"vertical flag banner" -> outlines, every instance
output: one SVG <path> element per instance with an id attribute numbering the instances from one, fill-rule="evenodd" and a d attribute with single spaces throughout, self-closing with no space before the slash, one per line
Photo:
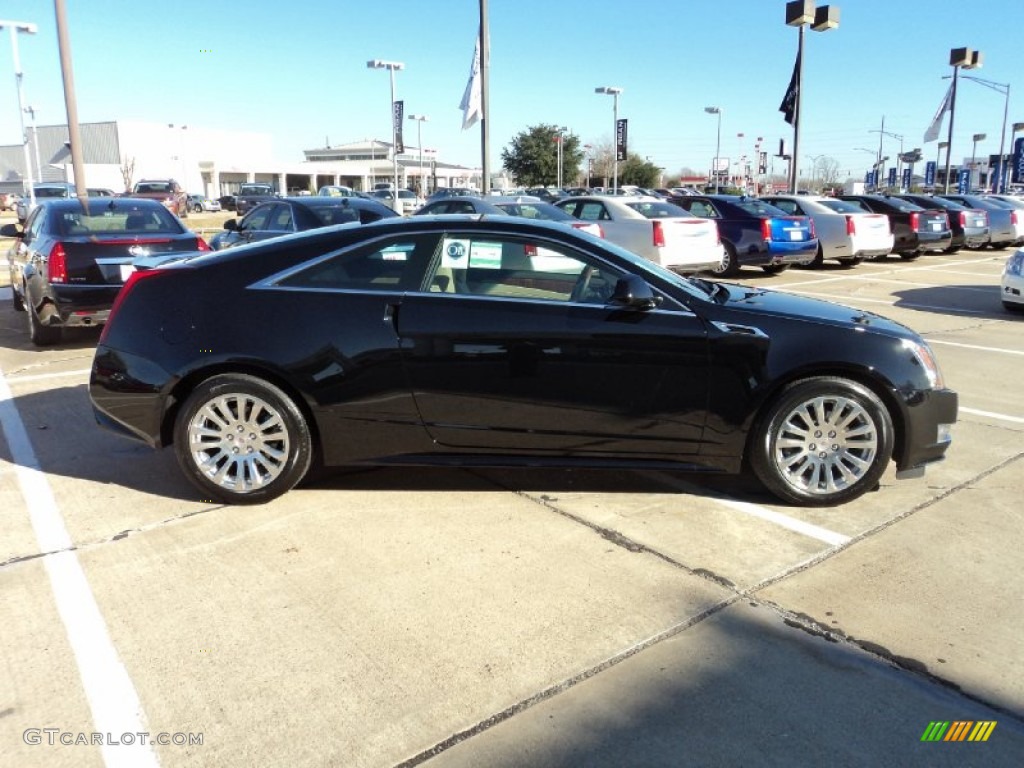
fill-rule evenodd
<path id="1" fill-rule="evenodd" d="M 925 169 L 925 185 L 930 187 L 935 185 L 936 167 L 936 161 L 927 161 Z"/>
<path id="2" fill-rule="evenodd" d="M 792 75 L 789 84 L 779 108 L 779 111 L 784 113 L 784 118 L 786 123 L 793 125 L 795 119 L 796 105 L 799 94 L 800 86 L 799 78 L 800 66 L 800 52 L 798 52 Z"/>
<path id="3" fill-rule="evenodd" d="M 480 35 L 478 34 L 476 41 L 469 79 L 460 104 L 460 108 L 463 112 L 463 120 L 462 129 L 466 130 L 479 121 L 482 115 Z"/>
<path id="4" fill-rule="evenodd" d="M 400 100 L 393 103 L 393 116 L 395 143 L 394 150 L 396 154 L 401 154 L 405 151 L 402 132 L 403 128 L 404 102 Z"/>
<path id="5" fill-rule="evenodd" d="M 627 158 L 627 119 L 618 119 L 616 126 L 616 156 L 618 161 L 625 161 Z"/>
<path id="6" fill-rule="evenodd" d="M 888 178 L 887 185 L 894 188 L 896 186 L 897 176 L 897 171 L 896 167 L 890 167 L 888 171 Z"/>
<path id="7" fill-rule="evenodd" d="M 1017 184 L 1024 183 L 1024 137 L 1016 139 L 1014 143 L 1011 170 L 1011 183 Z"/>
<path id="8" fill-rule="evenodd" d="M 952 96 L 952 85 L 950 85 L 932 121 L 924 135 L 924 142 L 926 143 L 937 140 L 942 125 L 945 113 L 949 110 Z"/>
<path id="9" fill-rule="evenodd" d="M 908 166 L 903 168 L 901 183 L 901 189 L 908 192 L 911 186 L 912 172 L 912 168 Z"/>
<path id="10" fill-rule="evenodd" d="M 972 172 L 970 168 L 961 168 L 958 173 L 958 194 L 964 195 L 969 193 L 970 189 L 971 174 Z"/>

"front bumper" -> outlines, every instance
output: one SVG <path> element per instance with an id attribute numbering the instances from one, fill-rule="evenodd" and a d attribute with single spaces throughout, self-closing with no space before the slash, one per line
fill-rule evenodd
<path id="1" fill-rule="evenodd" d="M 958 396 L 956 392 L 946 389 L 936 389 L 915 392 L 905 399 L 905 431 L 901 449 L 896 458 L 897 470 L 905 475 L 926 465 L 943 459 L 951 441 L 950 431 L 957 418 Z"/>

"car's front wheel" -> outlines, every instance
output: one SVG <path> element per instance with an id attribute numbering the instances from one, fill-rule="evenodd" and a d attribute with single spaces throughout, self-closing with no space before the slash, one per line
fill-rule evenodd
<path id="1" fill-rule="evenodd" d="M 792 383 L 765 409 L 750 438 L 749 457 L 754 472 L 767 489 L 782 500 L 806 506 L 829 506 L 847 502 L 876 487 L 892 455 L 894 439 L 891 415 L 876 394 L 860 383 L 838 377 L 816 377 Z"/>
<path id="2" fill-rule="evenodd" d="M 734 277 L 739 273 L 740 267 L 737 254 L 735 249 L 730 243 L 723 243 L 724 247 L 724 252 L 722 260 L 718 267 L 711 270 L 714 274 L 724 277 Z"/>
<path id="3" fill-rule="evenodd" d="M 310 467 L 313 451 L 310 430 L 303 413 L 292 399 L 278 387 L 257 377 L 244 374 L 222 374 L 210 378 L 198 386 L 187 399 L 176 418 L 174 433 L 175 452 L 180 466 L 186 475 L 206 496 L 218 501 L 236 504 L 254 504 L 266 502 L 283 494 L 300 482 Z"/>

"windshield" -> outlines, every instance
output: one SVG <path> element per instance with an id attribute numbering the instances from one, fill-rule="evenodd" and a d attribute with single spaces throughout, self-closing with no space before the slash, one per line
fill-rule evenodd
<path id="1" fill-rule="evenodd" d="M 840 213 L 864 213 L 864 209 L 850 202 L 836 199 L 829 199 L 827 200 L 818 200 L 819 204 L 833 211 Z"/>
<path id="2" fill-rule="evenodd" d="M 785 216 L 789 215 L 784 211 L 774 206 L 762 201 L 750 200 L 743 200 L 735 203 L 739 208 L 756 216 L 766 216 L 770 217 Z"/>
<path id="3" fill-rule="evenodd" d="M 527 202 L 517 202 L 513 203 L 496 203 L 497 207 L 509 214 L 530 219 L 560 221 L 575 221 L 575 217 L 550 204 Z"/>
<path id="4" fill-rule="evenodd" d="M 37 198 L 61 198 L 68 197 L 69 195 L 68 189 L 63 187 L 38 187 L 34 189 L 34 193 Z"/>

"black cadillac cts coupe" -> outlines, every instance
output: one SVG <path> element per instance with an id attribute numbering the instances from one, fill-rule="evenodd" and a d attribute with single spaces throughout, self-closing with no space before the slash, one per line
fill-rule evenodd
<path id="1" fill-rule="evenodd" d="M 437 216 L 337 226 L 191 258 L 132 275 L 117 299 L 95 354 L 89 389 L 98 421 L 157 447 L 173 444 L 182 470 L 205 496 L 232 503 L 263 503 L 295 487 L 312 465 L 399 464 L 626 467 L 738 473 L 748 467 L 780 500 L 801 505 L 835 505 L 874 489 L 891 459 L 901 476 L 916 476 L 946 453 L 958 406 L 925 342 L 909 328 L 861 310 L 766 290 L 680 277 L 603 240 L 562 226 L 509 217 Z"/>

